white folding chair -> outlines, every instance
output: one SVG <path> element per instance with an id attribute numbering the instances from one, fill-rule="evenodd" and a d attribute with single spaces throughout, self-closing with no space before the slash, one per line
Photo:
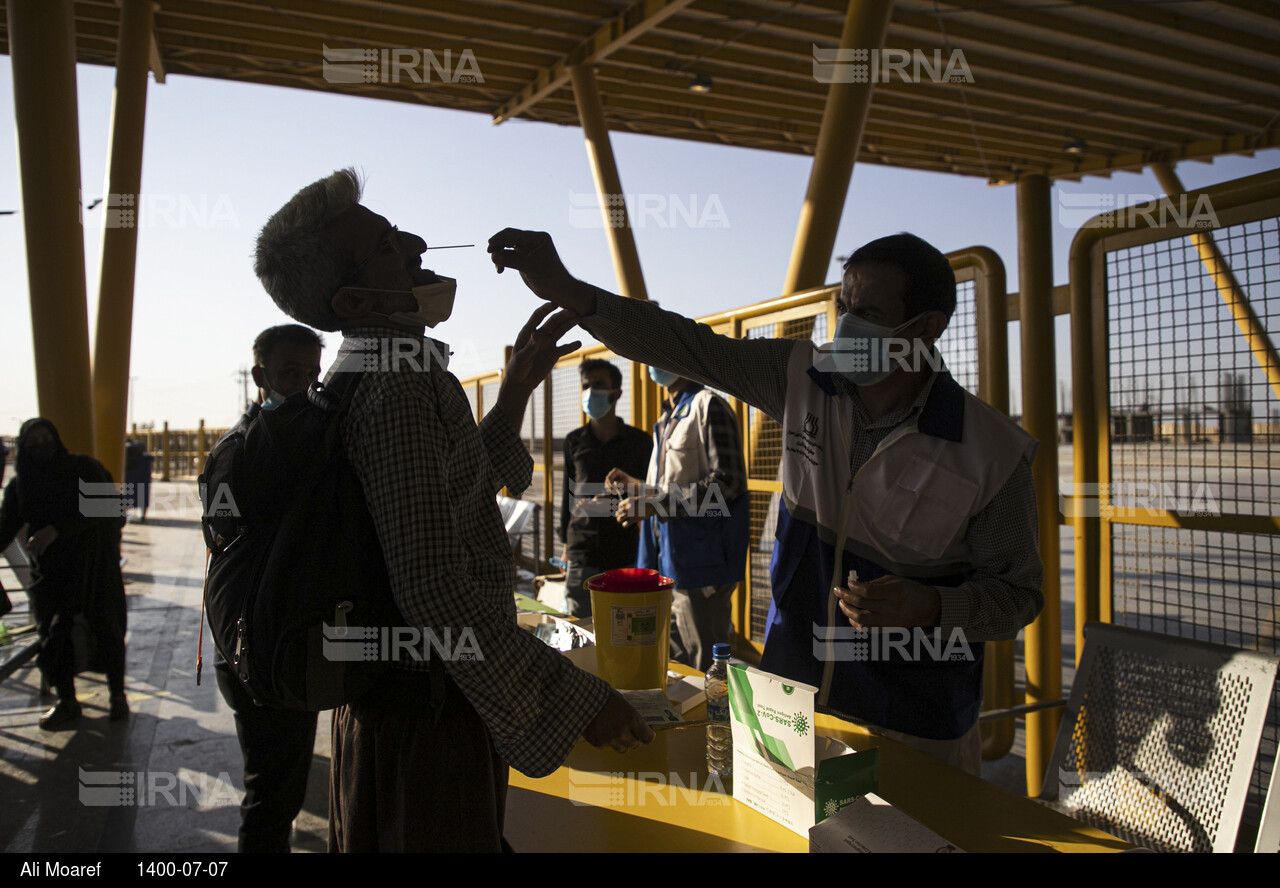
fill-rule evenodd
<path id="1" fill-rule="evenodd" d="M 1086 625 L 1086 644 L 1040 797 L 1081 820 L 1138 845 L 1160 851 L 1233 852 L 1277 670 L 1278 657 L 1099 623 Z"/>
<path id="2" fill-rule="evenodd" d="M 521 537 L 535 529 L 533 521 L 540 507 L 539 503 L 532 501 L 511 498 L 499 495 L 497 501 L 513 552 L 521 541 Z"/>
<path id="3" fill-rule="evenodd" d="M 1255 849 L 1255 853 L 1280 853 L 1280 753 L 1273 763 L 1269 788 L 1260 823 Z"/>

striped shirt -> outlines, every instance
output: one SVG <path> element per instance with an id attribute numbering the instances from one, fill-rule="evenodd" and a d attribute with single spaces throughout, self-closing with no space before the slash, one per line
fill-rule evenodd
<path id="1" fill-rule="evenodd" d="M 514 767 L 530 776 L 544 776 L 558 767 L 609 696 L 608 684 L 578 669 L 515 623 L 513 556 L 494 496 L 504 485 L 517 496 L 531 481 L 532 459 L 506 418 L 495 408 L 477 427 L 470 404 L 457 379 L 447 371 L 447 345 L 381 328 L 348 329 L 327 381 L 340 372 L 365 371 L 341 425 L 345 451 L 360 480 L 381 544 L 395 601 L 408 626 L 457 644 L 469 629 L 468 648 L 477 652 L 474 658 L 445 658 L 446 669 L 489 728 L 499 753 Z M 426 662 L 401 661 L 400 668 L 426 668 Z"/>

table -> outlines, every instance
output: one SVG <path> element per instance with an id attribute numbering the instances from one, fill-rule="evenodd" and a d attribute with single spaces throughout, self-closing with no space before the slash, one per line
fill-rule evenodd
<path id="1" fill-rule="evenodd" d="M 659 731 L 651 745 L 624 755 L 579 741 L 562 768 L 545 778 L 533 779 L 512 769 L 504 834 L 516 851 L 807 851 L 807 840 L 730 797 L 731 786 L 721 786 L 705 772 L 705 729 Z M 840 719 L 820 714 L 815 719 L 818 733 L 842 740 L 857 750 L 880 747 L 880 795 L 959 847 L 970 852 L 1121 851 L 1132 846 L 1045 807 Z M 686 714 L 689 719 L 705 717 L 705 706 Z"/>

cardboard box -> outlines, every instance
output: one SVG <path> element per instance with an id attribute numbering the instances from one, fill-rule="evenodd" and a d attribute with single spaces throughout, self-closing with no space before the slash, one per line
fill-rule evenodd
<path id="1" fill-rule="evenodd" d="M 869 793 L 811 828 L 809 832 L 810 853 L 963 853 L 963 851 L 907 814 L 873 793 Z"/>
<path id="2" fill-rule="evenodd" d="M 878 787 L 878 749 L 856 752 L 838 741 L 814 735 L 814 700 L 817 689 L 738 664 L 731 664 L 729 678 L 733 747 L 733 797 L 807 838 L 811 827 Z"/>

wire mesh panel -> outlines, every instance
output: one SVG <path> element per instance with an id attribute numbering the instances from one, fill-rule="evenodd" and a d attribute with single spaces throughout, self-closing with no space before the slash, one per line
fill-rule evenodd
<path id="1" fill-rule="evenodd" d="M 754 489 L 751 493 L 751 504 L 749 550 L 750 600 L 749 604 L 750 638 L 762 644 L 772 593 L 769 569 L 773 550 L 780 494 L 774 491 Z M 749 481 L 781 482 L 782 431 L 780 424 L 754 407 L 747 407 L 748 437 L 747 444 Z M 819 344 L 829 341 L 825 304 L 814 304 L 814 316 L 777 323 L 750 322 L 751 326 L 744 324 L 743 336 L 750 339 L 779 337 L 808 339 Z"/>
<path id="2" fill-rule="evenodd" d="M 544 451 L 544 435 L 546 412 L 544 401 L 544 389 L 546 385 L 545 381 L 535 388 L 529 400 L 521 430 L 521 438 L 528 449 L 535 464 L 541 464 L 546 462 Z M 538 487 L 536 491 L 540 499 L 542 494 L 542 488 Z"/>
<path id="3" fill-rule="evenodd" d="M 482 410 L 485 415 L 496 405 L 499 382 L 494 381 L 482 384 L 481 388 Z"/>
<path id="4" fill-rule="evenodd" d="M 1106 255 L 1110 474 L 1106 490 L 1099 492 L 1103 521 L 1111 523 L 1112 611 L 1114 622 L 1269 653 L 1277 650 L 1277 573 L 1280 569 L 1280 536 L 1259 530 L 1255 516 L 1280 516 L 1280 380 L 1270 380 L 1241 329 L 1253 323 L 1236 306 L 1249 303 L 1263 348 L 1273 348 L 1280 326 L 1280 230 L 1276 217 L 1223 228 L 1212 235 L 1232 274 L 1210 275 L 1203 255 L 1183 232 L 1164 240 L 1114 250 Z M 1276 691 L 1250 791 L 1251 819 L 1255 819 L 1273 763 L 1280 720 L 1280 693 Z M 1170 513 L 1203 529 L 1148 526 Z"/>
<path id="5" fill-rule="evenodd" d="M 978 394 L 978 380 L 977 318 L 974 281 L 964 281 L 957 284 L 957 302 L 955 311 L 944 333 L 937 341 L 936 345 L 956 381 L 964 388 L 974 394 Z"/>
<path id="6" fill-rule="evenodd" d="M 464 392 L 470 406 L 472 416 L 476 418 L 477 424 L 482 417 L 478 416 L 477 405 L 478 396 L 476 387 L 473 385 L 465 385 Z"/>

